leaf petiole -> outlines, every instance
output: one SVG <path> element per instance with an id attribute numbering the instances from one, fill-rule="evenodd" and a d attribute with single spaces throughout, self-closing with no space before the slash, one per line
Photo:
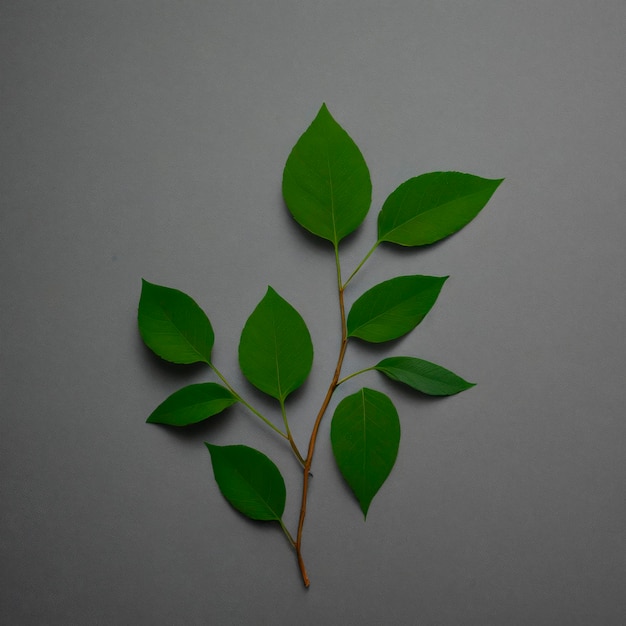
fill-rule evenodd
<path id="1" fill-rule="evenodd" d="M 213 363 L 209 362 L 207 363 L 237 400 L 255 415 L 259 418 L 276 433 L 285 439 L 289 440 L 289 436 L 277 427 L 244 399 L 231 385 L 218 369 L 217 369 Z"/>
<path id="2" fill-rule="evenodd" d="M 504 179 L 487 179 L 459 172 L 432 172 L 408 179 L 387 197 L 378 216 L 375 242 L 344 282 L 338 244 L 360 226 L 372 205 L 372 185 L 368 167 L 356 143 L 332 117 L 325 104 L 289 154 L 283 173 L 282 196 L 294 220 L 310 233 L 332 243 L 334 249 L 340 328 L 340 343 L 334 372 L 314 421 L 303 457 L 291 433 L 285 404 L 287 397 L 304 383 L 311 371 L 314 354 L 310 333 L 300 313 L 270 286 L 247 320 L 240 336 L 238 355 L 241 372 L 250 384 L 279 402 L 283 429 L 274 410 L 267 409 L 272 422 L 240 395 L 210 360 L 215 337 L 210 320 L 196 302 L 183 292 L 143 280 L 137 319 L 143 343 L 162 359 L 177 364 L 206 363 L 221 381 L 188 385 L 167 397 L 148 418 L 147 422 L 181 426 L 197 423 L 239 402 L 288 443 L 303 472 L 299 516 L 293 536 L 283 522 L 286 500 L 286 483 L 274 462 L 258 450 L 242 445 L 217 446 L 207 442 L 215 479 L 221 492 L 233 508 L 253 520 L 278 522 L 296 555 L 304 586 L 310 586 L 302 550 L 312 463 L 321 426 L 338 386 L 371 370 L 429 396 L 450 396 L 475 386 L 454 373 L 432 362 L 409 356 L 390 356 L 371 366 L 342 375 L 344 359 L 351 337 L 374 344 L 392 341 L 412 331 L 432 309 L 448 276 L 404 275 L 371 286 L 346 309 L 344 291 L 381 243 L 410 247 L 426 246 L 451 236 L 475 218 Z M 337 466 L 359 502 L 364 518 L 372 501 L 394 466 L 400 443 L 400 420 L 391 400 L 381 392 L 364 387 L 337 403 L 330 425 L 330 441 Z"/>
<path id="3" fill-rule="evenodd" d="M 278 521 L 285 535 L 290 543 L 292 547 L 296 548 L 296 543 L 288 529 L 286 527 L 281 518 L 277 520 Z"/>
<path id="4" fill-rule="evenodd" d="M 286 435 L 292 449 L 296 457 L 300 463 L 304 467 L 305 465 L 305 460 L 301 454 L 293 438 L 290 430 L 286 413 L 285 404 L 284 399 L 280 399 L 281 414 L 282 414 Z"/>
<path id="5" fill-rule="evenodd" d="M 337 381 L 337 386 L 338 386 L 347 381 L 359 375 L 369 371 L 373 371 L 376 369 L 373 365 L 372 367 L 365 368 L 352 373 Z"/>
<path id="6" fill-rule="evenodd" d="M 363 259 L 358 265 L 343 285 L 343 290 L 347 286 L 352 279 L 362 267 L 369 258 L 380 244 L 381 242 L 379 239 L 374 245 L 368 252 Z"/>

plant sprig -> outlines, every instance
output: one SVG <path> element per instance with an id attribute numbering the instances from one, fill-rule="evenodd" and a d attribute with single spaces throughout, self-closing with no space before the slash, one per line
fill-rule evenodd
<path id="1" fill-rule="evenodd" d="M 342 377 L 342 367 L 349 342 L 384 343 L 405 335 L 418 326 L 436 302 L 448 276 L 404 275 L 377 284 L 356 298 L 347 312 L 343 292 L 382 243 L 408 247 L 429 245 L 457 232 L 477 216 L 503 180 L 488 179 L 461 172 L 432 172 L 409 179 L 390 194 L 379 212 L 377 240 L 344 282 L 340 260 L 340 242 L 360 226 L 370 209 L 372 189 L 368 167 L 357 145 L 323 105 L 314 120 L 294 146 L 284 167 L 282 189 L 288 211 L 305 230 L 332 243 L 337 275 L 337 298 L 341 336 L 336 363 L 325 395 L 313 423 L 305 456 L 293 440 L 287 414 L 287 397 L 304 383 L 313 366 L 314 350 L 307 326 L 300 313 L 270 286 L 244 325 L 238 346 L 239 366 L 248 382 L 277 401 L 282 429 L 251 405 L 212 363 L 211 354 L 215 338 L 209 318 L 192 298 L 180 291 L 143 280 L 137 320 L 143 341 L 157 356 L 176 364 L 206 363 L 220 381 L 188 385 L 166 398 L 149 417 L 147 422 L 182 427 L 208 418 L 239 402 L 286 443 L 302 467 L 300 510 L 295 537 L 282 521 L 286 500 L 285 482 L 276 464 L 259 451 L 244 445 L 218 446 L 206 442 L 219 491 L 234 508 L 251 519 L 277 522 L 295 551 L 304 586 L 310 586 L 302 550 L 311 470 L 321 422 L 337 389 L 345 382 L 373 370 L 418 392 L 434 396 L 449 396 L 470 388 L 474 385 L 440 365 L 412 356 L 392 356 Z M 353 492 L 365 518 L 375 496 L 393 469 L 400 443 L 400 419 L 391 399 L 380 391 L 365 387 L 339 401 L 331 421 L 331 445 L 338 467 Z"/>

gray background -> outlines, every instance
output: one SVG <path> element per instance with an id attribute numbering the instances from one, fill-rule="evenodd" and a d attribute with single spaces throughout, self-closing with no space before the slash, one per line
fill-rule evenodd
<path id="1" fill-rule="evenodd" d="M 524 624 L 626 624 L 625 270 L 626 4 L 621 0 L 377 1 L 81 2 L 3 2 L 0 15 L 2 205 L 1 230 L 0 464 L 2 479 L 0 607 L 5 624 Z M 323 102 L 355 139 L 371 169 L 375 197 L 367 222 L 342 248 L 342 265 L 350 272 L 374 240 L 376 213 L 387 195 L 406 178 L 428 171 L 458 170 L 506 180 L 481 215 L 461 233 L 426 251 L 380 248 L 350 286 L 348 303 L 370 286 L 400 273 L 451 274 L 433 311 L 415 332 L 390 347 L 350 346 L 345 373 L 389 354 L 412 354 L 433 360 L 478 383 L 471 391 L 443 400 L 420 399 L 370 374 L 345 386 L 348 393 L 365 384 L 392 393 L 403 422 L 400 454 L 393 473 L 373 503 L 366 523 L 331 459 L 328 418 L 321 427 L 304 542 L 312 587 L 304 591 L 292 553 L 278 527 L 251 523 L 228 507 L 217 490 L 203 442 L 252 444 L 276 460 L 289 488 L 286 524 L 295 528 L 301 476 L 283 444 L 241 407 L 183 433 L 143 423 L 157 404 L 181 385 L 207 379 L 203 368 L 174 368 L 158 362 L 141 344 L 135 324 L 141 277 L 189 292 L 209 314 L 216 332 L 215 362 L 250 399 L 269 412 L 274 406 L 248 388 L 238 372 L 236 349 L 242 324 L 270 284 L 299 309 L 310 327 L 316 351 L 315 371 L 290 405 L 294 435 L 303 447 L 334 364 L 338 339 L 332 248 L 306 235 L 289 217 L 280 196 L 284 160 Z"/>

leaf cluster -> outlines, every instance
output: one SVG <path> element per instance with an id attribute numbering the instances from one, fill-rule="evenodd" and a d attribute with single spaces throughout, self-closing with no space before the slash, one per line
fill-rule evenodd
<path id="1" fill-rule="evenodd" d="M 407 180 L 390 194 L 378 214 L 377 240 L 347 279 L 343 279 L 339 250 L 341 241 L 360 226 L 370 210 L 372 187 L 368 167 L 357 145 L 323 105 L 307 130 L 299 138 L 288 157 L 283 172 L 282 192 L 289 213 L 305 230 L 331 243 L 336 263 L 341 336 L 336 367 L 312 428 L 306 455 L 301 452 L 290 431 L 286 399 L 305 382 L 313 366 L 314 349 L 304 317 L 270 286 L 246 321 L 239 340 L 238 356 L 241 372 L 252 386 L 276 400 L 282 424 L 256 410 L 214 365 L 211 355 L 215 337 L 209 318 L 192 298 L 180 291 L 143 280 L 138 312 L 139 330 L 145 344 L 158 356 L 175 364 L 205 363 L 219 381 L 188 385 L 166 398 L 149 416 L 147 422 L 182 427 L 207 419 L 239 402 L 288 443 L 304 474 L 299 523 L 295 538 L 282 521 L 286 503 L 285 481 L 276 464 L 259 451 L 244 445 L 219 446 L 207 443 L 215 479 L 224 498 L 238 511 L 251 519 L 278 522 L 296 553 L 305 585 L 309 585 L 301 548 L 312 462 L 320 424 L 335 392 L 345 381 L 373 370 L 420 393 L 435 396 L 451 396 L 474 386 L 448 369 L 415 356 L 392 356 L 342 377 L 343 359 L 349 343 L 356 340 L 375 344 L 392 341 L 413 331 L 433 308 L 448 277 L 413 274 L 391 278 L 359 294 L 347 312 L 344 303 L 344 293 L 352 279 L 381 244 L 408 247 L 429 245 L 452 235 L 472 221 L 489 200 L 502 181 L 453 171 L 426 173 Z M 338 468 L 353 492 L 365 518 L 374 498 L 392 471 L 399 449 L 401 434 L 400 419 L 392 400 L 379 390 L 364 387 L 338 401 L 331 422 L 331 446 Z"/>

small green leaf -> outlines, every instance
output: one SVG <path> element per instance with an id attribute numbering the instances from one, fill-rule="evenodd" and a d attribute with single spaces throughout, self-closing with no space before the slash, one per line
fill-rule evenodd
<path id="1" fill-rule="evenodd" d="M 418 358 L 401 356 L 382 359 L 374 368 L 392 379 L 403 383 L 422 393 L 434 396 L 451 396 L 476 385 L 466 381 L 452 372 L 436 364 Z"/>
<path id="2" fill-rule="evenodd" d="M 296 221 L 312 233 L 330 241 L 336 246 L 342 238 L 355 230 L 363 221 L 370 207 L 372 187 L 368 168 L 359 149 L 347 133 L 333 118 L 324 104 L 312 123 L 296 143 L 287 160 L 283 175 L 283 194 L 287 207 Z"/>
<path id="3" fill-rule="evenodd" d="M 310 335 L 306 325 L 299 313 L 272 288 L 268 287 L 266 294 L 250 316 L 242 331 L 239 347 L 239 361 L 241 370 L 249 382 L 268 395 L 282 401 L 293 391 L 301 386 L 311 370 L 313 358 L 313 348 Z"/>
<path id="4" fill-rule="evenodd" d="M 357 337 L 370 342 L 379 343 L 397 338 L 409 332 L 418 325 L 433 306 L 447 277 L 413 275 L 397 277 L 376 285 L 367 291 L 355 301 L 350 310 L 347 321 L 348 336 Z"/>
<path id="5" fill-rule="evenodd" d="M 400 439 L 400 424 L 397 412 L 392 402 L 386 395 L 372 389 L 365 388 L 343 399 L 336 408 L 331 425 L 331 439 L 333 452 L 341 473 L 355 494 L 366 517 L 371 502 L 390 473 L 396 460 Z"/>
<path id="6" fill-rule="evenodd" d="M 170 362 L 187 364 L 198 362 L 209 363 L 214 340 L 214 332 L 207 316 L 192 298 L 178 290 L 157 285 L 142 279 L 142 288 L 138 312 L 139 331 L 145 344 L 160 357 Z"/>
<path id="7" fill-rule="evenodd" d="M 146 422 L 180 426 L 185 426 L 199 422 L 219 413 L 238 401 L 229 390 L 219 384 L 210 382 L 190 385 L 175 392 L 156 408 Z"/>
<path id="8" fill-rule="evenodd" d="M 407 246 L 417 246 L 434 243 L 456 232 L 469 223 L 484 207 L 503 179 L 485 179 L 474 175 L 456 172 L 433 172 L 410 179 L 398 187 L 386 200 L 378 216 L 378 241 L 385 241 Z"/>
<path id="9" fill-rule="evenodd" d="M 268 521 L 273 520 L 280 521 L 284 511 L 286 499 L 286 489 L 282 475 L 274 463 L 266 456 L 253 448 L 241 445 L 217 446 L 204 442 L 210 453 L 215 479 L 224 497 L 236 509 L 251 519 Z"/>

